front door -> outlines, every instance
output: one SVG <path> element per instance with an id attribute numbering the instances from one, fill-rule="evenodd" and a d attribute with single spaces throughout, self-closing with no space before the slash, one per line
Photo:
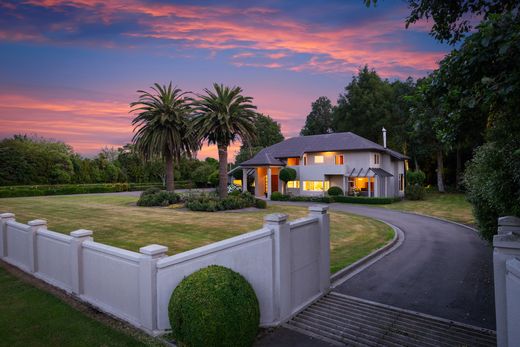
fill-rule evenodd
<path id="1" fill-rule="evenodd" d="M 278 192 L 278 175 L 272 175 L 271 184 L 272 188 L 272 192 Z"/>

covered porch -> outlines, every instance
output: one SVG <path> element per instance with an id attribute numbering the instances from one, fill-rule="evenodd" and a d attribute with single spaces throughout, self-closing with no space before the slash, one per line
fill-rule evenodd
<path id="1" fill-rule="evenodd" d="M 241 181 L 242 191 L 249 191 L 257 197 L 270 199 L 271 194 L 274 192 L 281 192 L 282 188 L 282 183 L 279 177 L 279 172 L 283 166 L 258 166 L 256 167 L 241 167 L 242 173 L 242 177 Z"/>
<path id="2" fill-rule="evenodd" d="M 343 177 L 343 190 L 346 195 L 354 195 L 370 197 L 387 197 L 393 193 L 389 191 L 389 178 L 394 176 L 381 168 L 368 168 L 366 169 L 362 168 L 358 169 L 354 168 Z"/>

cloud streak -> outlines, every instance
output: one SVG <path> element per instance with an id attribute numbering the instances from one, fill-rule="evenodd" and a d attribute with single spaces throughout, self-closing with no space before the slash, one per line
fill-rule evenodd
<path id="1" fill-rule="evenodd" d="M 279 10 L 273 8 L 251 7 L 247 8 L 169 4 L 136 0 L 91 0 L 31 0 L 25 2 L 25 6 L 32 6 L 67 15 L 60 17 L 63 23 L 51 23 L 43 33 L 47 38 L 59 32 L 61 28 L 68 33 L 81 30 L 97 18 L 107 27 L 135 21 L 135 26 L 115 33 L 111 43 L 104 42 L 104 46 L 123 44 L 139 46 L 140 42 L 153 40 L 171 42 L 185 49 L 204 49 L 216 52 L 233 51 L 231 63 L 236 66 L 260 67 L 286 69 L 297 72 L 308 71 L 319 73 L 353 73 L 364 63 L 374 67 L 385 77 L 402 77 L 406 74 L 417 76 L 435 68 L 437 61 L 443 56 L 443 52 L 418 50 L 402 40 L 403 20 L 400 13 L 392 13 L 374 20 L 358 21 L 350 25 L 333 26 L 296 20 Z M 39 32 L 27 32 L 13 36 L 8 32 L 0 32 L 0 40 L 43 40 Z M 288 58 L 299 55 L 305 61 L 296 63 Z M 429 26 L 423 23 L 413 30 L 427 31 Z M 121 42 L 122 38 L 131 39 L 128 43 Z M 393 43 L 388 49 L 389 39 Z"/>

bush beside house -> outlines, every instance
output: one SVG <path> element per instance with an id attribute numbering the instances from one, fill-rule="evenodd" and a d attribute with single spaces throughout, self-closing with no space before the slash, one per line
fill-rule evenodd
<path id="1" fill-rule="evenodd" d="M 306 202 L 329 203 L 339 202 L 340 203 L 348 203 L 371 204 L 390 204 L 400 199 L 397 198 L 375 197 L 364 197 L 342 196 L 292 196 L 287 194 L 283 194 L 278 192 L 271 193 L 271 200 L 276 201 L 283 201 Z"/>
<path id="2" fill-rule="evenodd" d="M 408 171 L 406 174 L 406 178 L 405 197 L 410 200 L 423 200 L 425 195 L 425 191 L 424 184 L 426 176 L 422 171 L 419 170 L 415 171 Z"/>
<path id="3" fill-rule="evenodd" d="M 169 305 L 169 317 L 172 330 L 172 334 L 179 345 L 192 347 L 205 346 L 227 346 L 248 347 L 253 344 L 259 327 L 260 313 L 258 300 L 252 287 L 243 276 L 227 268 L 215 265 L 211 265 L 188 276 L 176 287 L 171 297 Z"/>

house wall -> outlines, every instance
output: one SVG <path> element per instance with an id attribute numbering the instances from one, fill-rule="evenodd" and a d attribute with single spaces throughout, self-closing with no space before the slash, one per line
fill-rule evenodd
<path id="1" fill-rule="evenodd" d="M 0 214 L 0 259 L 70 293 L 76 297 L 153 335 L 162 333 L 169 329 L 168 305 L 172 292 L 185 277 L 202 268 L 215 264 L 230 268 L 245 277 L 254 289 L 260 305 L 260 321 L 262 326 L 274 326 L 286 321 L 303 308 L 327 293 L 330 286 L 330 224 L 326 206 L 310 206 L 308 216 L 291 222 L 287 222 L 287 214 L 266 215 L 262 229 L 171 256 L 166 258 L 167 247 L 156 245 L 143 246 L 138 253 L 94 242 L 90 230 L 78 230 L 66 235 L 47 230 L 47 223 L 43 220 L 37 220 L 24 224 L 16 222 L 14 214 L 8 213 Z"/>

